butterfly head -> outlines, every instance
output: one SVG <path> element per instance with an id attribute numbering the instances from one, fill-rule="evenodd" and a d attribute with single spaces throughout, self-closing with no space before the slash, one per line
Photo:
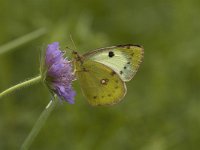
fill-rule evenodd
<path id="1" fill-rule="evenodd" d="M 82 62 L 83 61 L 83 57 L 81 55 L 80 56 L 78 52 L 73 50 L 72 53 L 72 57 L 75 61 L 79 62 L 77 61 Z"/>

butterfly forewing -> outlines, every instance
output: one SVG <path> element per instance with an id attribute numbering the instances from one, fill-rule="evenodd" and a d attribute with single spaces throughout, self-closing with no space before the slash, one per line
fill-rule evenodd
<path id="1" fill-rule="evenodd" d="M 117 74 L 111 69 L 103 64 L 102 64 L 89 59 L 84 61 L 79 69 L 76 73 L 78 79 L 79 79 L 82 90 L 88 101 L 91 105 L 111 105 L 117 103 L 123 98 L 126 93 L 126 86 L 125 84 Z"/>
<path id="2" fill-rule="evenodd" d="M 117 73 L 123 81 L 127 81 L 131 80 L 137 71 L 143 57 L 143 49 L 141 46 L 128 44 L 129 45 L 122 45 L 110 47 L 103 48 L 95 50 L 84 55 L 85 59 L 89 59 L 103 64 L 109 67 Z"/>

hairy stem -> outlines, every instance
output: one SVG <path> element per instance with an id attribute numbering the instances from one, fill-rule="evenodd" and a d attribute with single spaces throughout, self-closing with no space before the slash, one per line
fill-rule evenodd
<path id="1" fill-rule="evenodd" d="M 41 81 L 41 76 L 37 76 L 37 77 L 31 79 L 18 84 L 11 87 L 4 91 L 0 93 L 0 99 L 5 96 L 18 90 L 25 87 L 30 86 L 37 83 Z"/>

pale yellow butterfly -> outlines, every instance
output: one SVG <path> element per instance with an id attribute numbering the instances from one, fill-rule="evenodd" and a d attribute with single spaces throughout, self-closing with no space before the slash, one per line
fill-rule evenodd
<path id="1" fill-rule="evenodd" d="M 81 56 L 75 51 L 73 51 L 73 63 L 75 70 L 75 74 L 80 83 L 82 91 L 90 104 L 95 106 L 98 105 L 112 105 L 117 103 L 121 101 L 124 97 L 127 91 L 125 82 L 130 81 L 133 77 L 137 71 L 142 61 L 144 51 L 142 46 L 129 44 L 121 45 L 97 49 L 87 53 Z"/>

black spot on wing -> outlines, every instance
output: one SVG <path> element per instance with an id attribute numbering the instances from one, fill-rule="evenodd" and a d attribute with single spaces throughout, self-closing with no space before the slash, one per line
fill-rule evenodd
<path id="1" fill-rule="evenodd" d="M 110 73 L 112 77 L 113 76 L 116 74 L 115 71 L 113 71 Z"/>
<path id="2" fill-rule="evenodd" d="M 113 51 L 109 51 L 108 55 L 110 58 L 114 56 L 115 55 Z"/>
<path id="3" fill-rule="evenodd" d="M 108 94 L 108 97 L 111 97 L 111 94 Z"/>

